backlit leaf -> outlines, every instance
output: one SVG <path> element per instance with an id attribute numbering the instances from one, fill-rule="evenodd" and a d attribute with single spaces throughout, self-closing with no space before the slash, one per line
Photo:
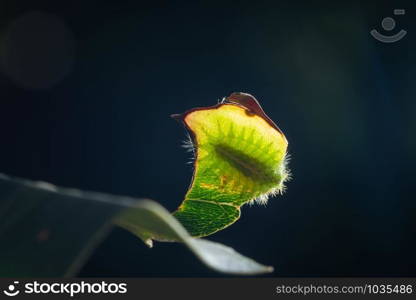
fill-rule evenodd
<path id="1" fill-rule="evenodd" d="M 160 205 L 153 201 L 59 187 L 48 183 L 10 177 L 0 173 L 0 277 L 48 277 L 75 276 L 98 244 L 111 229 L 115 222 L 141 238 L 149 244 L 149 237 L 156 237 L 160 240 L 166 240 L 182 242 L 207 266 L 219 272 L 245 275 L 271 272 L 272 268 L 260 264 L 221 244 L 205 240 L 192 238 L 178 221 Z M 138 256 L 131 259 L 144 259 Z"/>

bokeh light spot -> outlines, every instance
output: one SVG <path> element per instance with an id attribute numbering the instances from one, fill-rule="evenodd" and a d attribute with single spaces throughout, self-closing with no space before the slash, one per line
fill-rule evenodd
<path id="1" fill-rule="evenodd" d="M 29 89 L 47 89 L 52 87 L 61 81 L 71 70 L 74 60 L 75 40 L 71 31 L 59 16 L 47 13 L 36 11 L 23 14 L 10 24 L 3 36 L 1 56 L 2 67 L 4 74 L 12 80 L 18 86 Z"/>

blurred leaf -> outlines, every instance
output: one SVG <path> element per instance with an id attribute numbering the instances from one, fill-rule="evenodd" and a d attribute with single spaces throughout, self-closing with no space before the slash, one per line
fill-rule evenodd
<path id="1" fill-rule="evenodd" d="M 266 273 L 274 271 L 272 267 L 262 265 L 238 253 L 231 248 L 215 242 L 191 237 L 182 225 L 165 209 L 156 202 L 148 200 L 145 200 L 138 203 L 135 210 L 130 210 L 120 215 L 116 223 L 132 232 L 141 238 L 150 246 L 152 245 L 151 239 L 156 239 L 162 241 L 178 241 L 183 243 L 189 247 L 201 261 L 211 268 L 219 272 L 225 273 L 246 275 Z"/>
<path id="2" fill-rule="evenodd" d="M 160 205 L 150 200 L 140 200 L 124 197 L 57 187 L 47 183 L 13 178 L 0 174 L 0 277 L 55 277 L 76 275 L 97 244 L 102 240 L 112 227 L 115 221 L 145 240 L 150 236 L 157 237 L 161 240 L 173 240 L 183 242 L 208 266 L 220 272 L 239 274 L 253 274 L 270 272 L 272 268 L 263 266 L 237 253 L 232 249 L 217 243 L 191 238 L 184 228 Z"/>
<path id="3" fill-rule="evenodd" d="M 136 201 L 125 197 L 118 197 L 97 193 L 61 188 L 42 182 L 33 182 L 28 180 L 13 178 L 0 174 L 0 276 L 34 276 L 38 277 L 71 276 L 77 273 L 96 245 L 102 240 L 112 227 L 112 219 L 122 211 L 135 205 Z"/>
<path id="4" fill-rule="evenodd" d="M 252 95 L 241 93 L 233 93 L 217 105 L 210 107 L 193 109 L 181 115 L 173 115 L 173 117 L 182 121 L 190 133 L 192 140 L 188 146 L 192 148 L 196 154 L 193 180 L 183 202 L 174 215 L 194 237 L 207 236 L 232 224 L 240 218 L 240 207 L 245 203 L 257 201 L 263 204 L 267 202 L 268 196 L 277 194 L 283 190 L 285 180 L 289 177 L 286 168 L 286 159 L 287 141 L 283 133 L 264 112 L 256 99 Z"/>

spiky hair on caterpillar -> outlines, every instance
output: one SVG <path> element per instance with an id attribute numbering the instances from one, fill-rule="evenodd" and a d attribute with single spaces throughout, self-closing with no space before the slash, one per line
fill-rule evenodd
<path id="1" fill-rule="evenodd" d="M 266 204 L 269 197 L 282 193 L 285 187 L 284 183 L 289 179 L 287 147 L 288 143 L 286 138 L 278 126 L 267 116 L 254 96 L 244 93 L 233 93 L 212 107 L 195 108 L 181 114 L 171 116 L 183 123 L 188 133 L 188 138 L 184 145 L 187 150 L 193 153 L 194 172 L 190 187 L 182 204 L 174 214 L 194 236 L 202 236 L 210 234 L 228 226 L 237 220 L 240 215 L 240 207 L 247 203 L 253 203 Z M 196 216 L 205 212 L 212 214 L 210 219 L 201 218 L 195 224 Z"/>

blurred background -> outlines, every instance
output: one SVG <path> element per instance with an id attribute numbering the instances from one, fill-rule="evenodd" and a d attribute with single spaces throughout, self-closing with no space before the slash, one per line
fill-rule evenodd
<path id="1" fill-rule="evenodd" d="M 181 203 L 192 176 L 189 154 L 181 146 L 186 131 L 168 115 L 199 106 L 209 106 L 233 92 L 240 91 L 255 95 L 267 113 L 288 137 L 293 178 L 285 194 L 270 200 L 267 206 L 243 206 L 241 219 L 232 226 L 210 237 L 262 263 L 274 265 L 276 270 L 271 276 L 416 276 L 416 203 L 414 194 L 416 161 L 416 97 L 415 4 L 399 1 L 372 2 L 352 1 L 326 3 L 293 1 L 253 2 L 229 1 L 153 1 L 145 4 L 137 1 L 0 1 L 0 172 L 69 187 L 154 199 L 172 211 Z M 114 229 L 89 260 L 80 276 L 222 276 L 207 269 L 183 245 L 158 243 L 150 250 L 133 235 L 121 229 Z M 403 29 L 409 32 L 402 40 L 389 44 L 377 41 L 368 32 L 373 29 L 389 36 Z M 397 26 L 391 31 L 384 30 L 380 22 L 386 17 L 393 17 Z M 397 8 L 406 9 L 406 15 L 395 16 L 392 11 Z"/>

